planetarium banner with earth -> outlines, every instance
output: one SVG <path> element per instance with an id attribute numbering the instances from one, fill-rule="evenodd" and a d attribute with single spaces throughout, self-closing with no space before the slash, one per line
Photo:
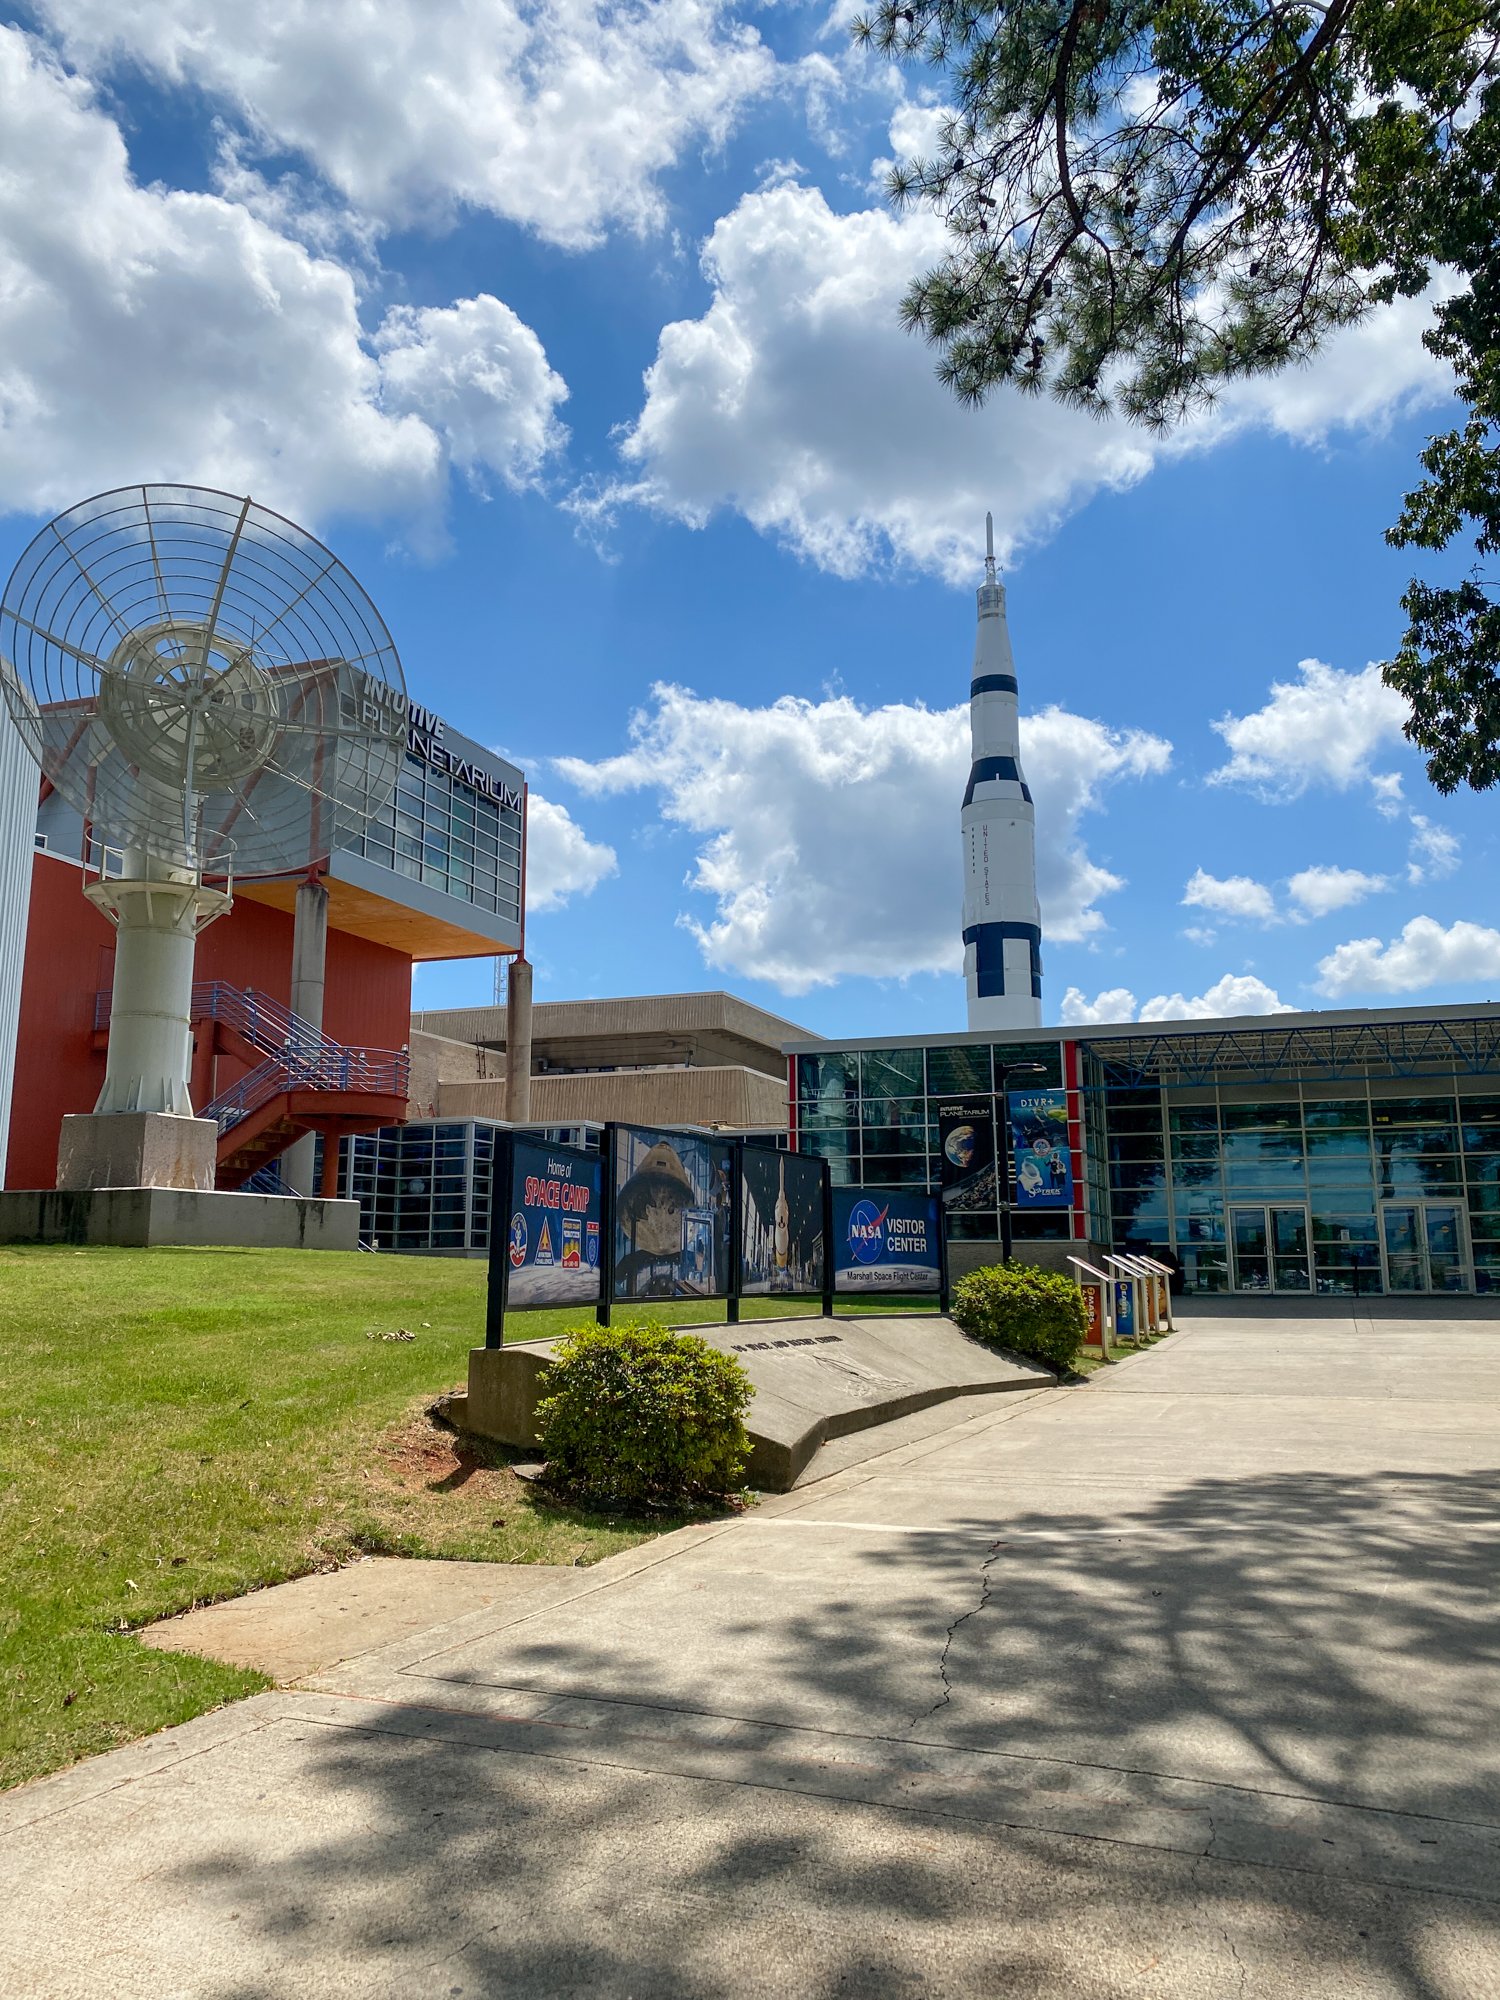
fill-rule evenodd
<path id="1" fill-rule="evenodd" d="M 642 1298 L 728 1297 L 730 1282 L 730 1233 L 733 1169 L 732 1149 L 729 1142 L 678 1132 L 621 1125 L 610 1127 L 610 1171 L 614 1189 L 613 1299 L 621 1302 Z"/>
<path id="2" fill-rule="evenodd" d="M 746 1145 L 741 1149 L 742 1225 L 740 1251 L 740 1291 L 745 1294 L 807 1295 L 822 1292 L 824 1281 L 824 1188 L 827 1163 L 820 1157 Z"/>
<path id="3" fill-rule="evenodd" d="M 1074 1198 L 1065 1091 L 1056 1087 L 1010 1093 L 1008 1106 L 1012 1137 L 1015 1181 L 1014 1201 L 1018 1209 L 1070 1208 Z"/>
<path id="4" fill-rule="evenodd" d="M 940 1290 L 939 1204 L 933 1195 L 841 1186 L 832 1190 L 832 1223 L 836 1292 L 926 1293 Z"/>
<path id="5" fill-rule="evenodd" d="M 941 1197 L 945 1211 L 951 1215 L 996 1214 L 999 1205 L 993 1099 L 985 1098 L 972 1099 L 941 1101 L 938 1106 Z"/>

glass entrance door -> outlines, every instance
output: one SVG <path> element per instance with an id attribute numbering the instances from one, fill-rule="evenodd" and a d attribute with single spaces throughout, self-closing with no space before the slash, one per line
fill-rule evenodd
<path id="1" fill-rule="evenodd" d="M 1471 1287 L 1462 1209 L 1455 1202 L 1382 1203 L 1381 1207 L 1382 1240 L 1385 1254 L 1387 1289 L 1392 1292 L 1441 1292 L 1466 1291 Z"/>
<path id="2" fill-rule="evenodd" d="M 1310 1292 L 1313 1288 L 1307 1208 L 1303 1206 L 1279 1205 L 1236 1205 L 1230 1211 L 1233 1289 L 1243 1291 Z"/>

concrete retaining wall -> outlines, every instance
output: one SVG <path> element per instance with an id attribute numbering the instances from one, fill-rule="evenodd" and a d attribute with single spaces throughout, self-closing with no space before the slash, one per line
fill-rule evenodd
<path id="1" fill-rule="evenodd" d="M 966 1337 L 951 1321 L 931 1315 L 805 1318 L 684 1327 L 742 1361 L 756 1390 L 745 1424 L 752 1443 L 747 1482 L 763 1491 L 789 1490 L 825 1440 L 880 1424 L 953 1397 L 1053 1386 L 1053 1373 L 1035 1363 L 992 1352 Z M 545 1389 L 553 1341 L 471 1351 L 467 1398 L 450 1406 L 451 1419 L 462 1427 L 522 1449 L 536 1448 L 535 1409 Z"/>
<path id="2" fill-rule="evenodd" d="M 198 1192 L 161 1188 L 117 1188 L 109 1189 L 0 1192 L 0 1242 L 159 1247 L 242 1247 L 357 1251 L 360 1206 L 354 1201 L 306 1199 L 220 1191 Z"/>

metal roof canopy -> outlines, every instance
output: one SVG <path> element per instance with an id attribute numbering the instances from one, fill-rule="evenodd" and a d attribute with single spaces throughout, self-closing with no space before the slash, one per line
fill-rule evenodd
<path id="1" fill-rule="evenodd" d="M 1185 1034 L 1157 1032 L 1082 1046 L 1099 1066 L 1106 1086 L 1193 1086 L 1329 1080 L 1345 1077 L 1408 1079 L 1453 1072 L 1471 1075 L 1500 1074 L 1500 1009 L 1484 1017 L 1464 1019 L 1364 1020 L 1337 1026 L 1274 1025 L 1275 1017 Z"/>

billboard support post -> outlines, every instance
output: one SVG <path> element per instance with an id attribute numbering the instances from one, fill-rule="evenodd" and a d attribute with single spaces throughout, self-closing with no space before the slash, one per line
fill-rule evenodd
<path id="1" fill-rule="evenodd" d="M 726 1324 L 739 1324 L 742 1279 L 743 1183 L 743 1141 L 736 1141 L 731 1152 L 731 1197 L 729 1247 L 729 1281 L 726 1308 Z"/>
<path id="2" fill-rule="evenodd" d="M 600 1326 L 609 1327 L 611 1323 L 615 1270 L 616 1151 L 618 1128 L 614 1122 L 606 1121 L 601 1134 L 601 1289 L 596 1311 L 596 1321 Z"/>
<path id="3" fill-rule="evenodd" d="M 945 1317 L 950 1315 L 952 1294 L 947 1211 L 940 1198 L 936 1207 L 939 1269 L 939 1315 Z"/>
<path id="4" fill-rule="evenodd" d="M 506 1296 L 509 1268 L 508 1216 L 513 1174 L 514 1137 L 510 1132 L 497 1133 L 492 1166 L 485 1332 L 485 1348 L 494 1350 L 503 1346 Z"/>
<path id="5" fill-rule="evenodd" d="M 822 1309 L 823 1317 L 834 1318 L 836 1279 L 836 1262 L 833 1231 L 833 1197 L 830 1165 L 825 1158 L 823 1165 L 822 1218 L 824 1251 L 823 1260 L 823 1288 Z"/>

